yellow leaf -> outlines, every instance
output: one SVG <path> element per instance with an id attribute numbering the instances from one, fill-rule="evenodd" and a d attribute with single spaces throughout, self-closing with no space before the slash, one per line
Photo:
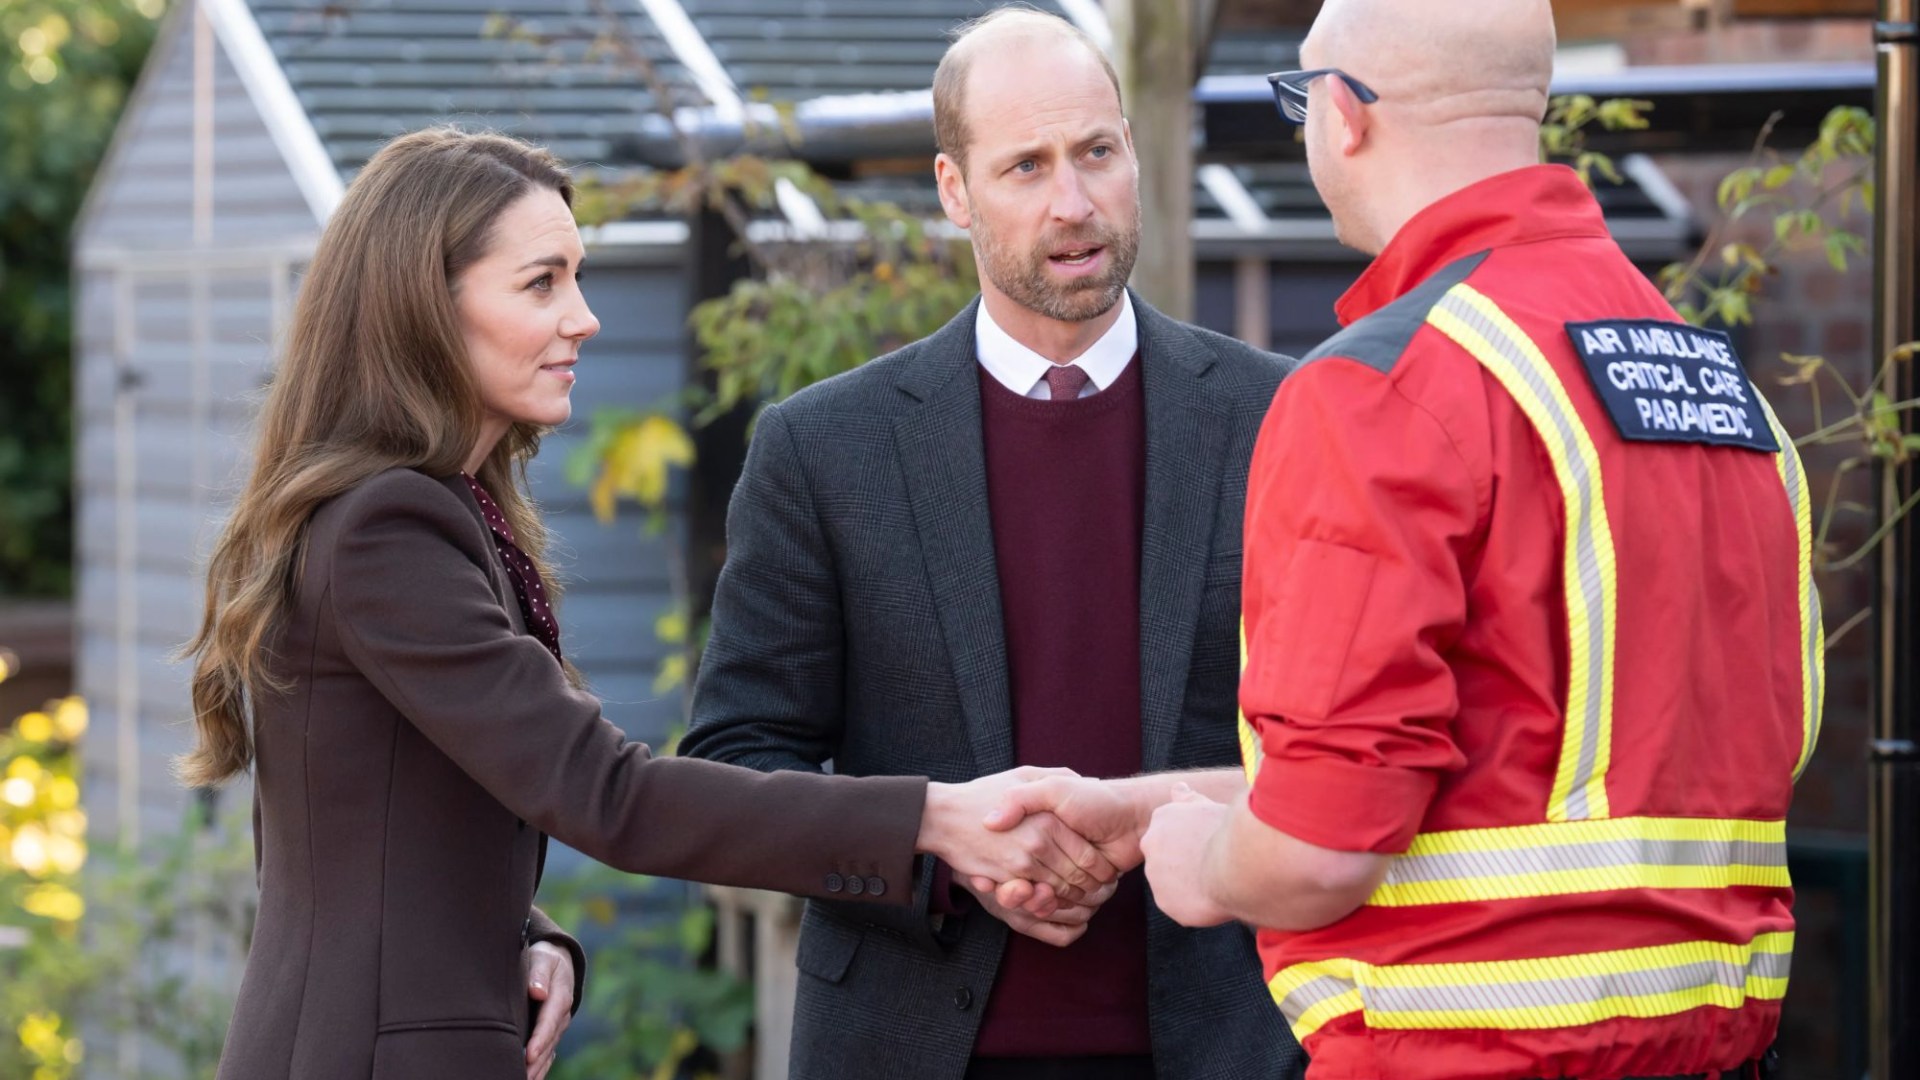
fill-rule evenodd
<path id="1" fill-rule="evenodd" d="M 31 914 L 61 922 L 76 922 L 84 915 L 85 907 L 83 899 L 71 889 L 56 883 L 46 883 L 29 890 L 21 899 L 21 908 Z"/>
<path id="2" fill-rule="evenodd" d="M 54 835 L 47 838 L 45 844 L 49 861 L 56 872 L 67 875 L 77 873 L 84 865 L 86 857 L 86 846 L 72 837 L 61 835 Z"/>
<path id="3" fill-rule="evenodd" d="M 87 825 L 87 817 L 84 811 L 76 809 L 64 809 L 48 814 L 46 820 L 47 827 L 56 834 L 77 839 L 84 837 Z"/>
<path id="4" fill-rule="evenodd" d="M 46 794 L 48 804 L 56 810 L 68 810 L 77 807 L 79 800 L 79 787 L 76 781 L 70 777 L 56 776 L 47 783 Z"/>
<path id="5" fill-rule="evenodd" d="M 44 771 L 37 761 L 32 758 L 22 755 L 14 758 L 9 764 L 5 775 L 11 779 L 25 779 L 31 782 L 37 782 Z"/>
<path id="6" fill-rule="evenodd" d="M 64 1056 L 64 1042 L 59 1033 L 61 1019 L 56 1013 L 29 1013 L 17 1027 L 17 1034 L 21 1044 L 28 1052 L 43 1061 L 49 1061 Z"/>
<path id="7" fill-rule="evenodd" d="M 53 715 L 53 725 L 59 737 L 67 742 L 75 741 L 86 732 L 89 724 L 89 711 L 83 699 L 77 696 L 69 696 L 56 704 Z"/>
<path id="8" fill-rule="evenodd" d="M 27 713 L 20 717 L 17 723 L 17 729 L 22 738 L 29 742 L 45 742 L 51 739 L 54 733 L 54 724 L 52 718 L 43 712 L 36 711 Z"/>
<path id="9" fill-rule="evenodd" d="M 32 823 L 20 828 L 13 836 L 9 851 L 13 864 L 30 876 L 39 877 L 44 875 L 49 866 L 48 837 L 44 830 Z"/>
<path id="10" fill-rule="evenodd" d="M 669 467 L 690 465 L 694 455 L 693 444 L 683 428 L 671 418 L 654 413 L 618 433 L 607 453 L 604 475 L 608 476 L 614 492 L 632 498 L 651 509 L 664 501 Z"/>
<path id="11" fill-rule="evenodd" d="M 685 682 L 687 667 L 685 652 L 677 652 L 668 656 L 662 660 L 653 684 L 653 692 L 657 695 L 664 695 L 680 687 Z"/>
<path id="12" fill-rule="evenodd" d="M 604 465 L 589 491 L 591 505 L 597 520 L 603 524 L 610 524 L 615 518 L 615 501 L 616 495 L 611 470 Z"/>

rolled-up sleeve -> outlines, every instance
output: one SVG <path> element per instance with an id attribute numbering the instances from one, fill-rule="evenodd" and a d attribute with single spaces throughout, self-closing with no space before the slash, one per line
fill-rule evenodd
<path id="1" fill-rule="evenodd" d="M 1411 843 L 1442 776 L 1465 760 L 1450 736 L 1458 695 L 1445 655 L 1466 621 L 1467 601 L 1459 555 L 1475 533 L 1478 515 L 1471 474 L 1459 448 L 1436 418 L 1405 394 L 1390 375 L 1352 360 L 1332 357 L 1306 365 L 1284 384 L 1262 431 L 1249 484 L 1244 587 L 1248 659 L 1240 690 L 1242 710 L 1258 734 L 1263 760 L 1251 794 L 1251 809 L 1264 823 L 1309 843 L 1337 850 L 1398 853 Z"/>

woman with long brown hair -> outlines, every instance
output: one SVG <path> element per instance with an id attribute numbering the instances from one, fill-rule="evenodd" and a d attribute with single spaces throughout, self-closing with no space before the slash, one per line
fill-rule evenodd
<path id="1" fill-rule="evenodd" d="M 907 904 L 914 893 L 916 851 L 941 855 L 961 874 L 1049 881 L 1068 891 L 1116 876 L 1091 846 L 1046 821 L 1024 834 L 988 834 L 979 824 L 1014 775 L 952 787 L 914 778 L 768 774 L 688 759 L 656 759 L 610 724 L 564 660 L 541 522 L 523 487 L 542 431 L 567 420 L 579 349 L 599 328 L 579 289 L 583 250 L 571 213 L 572 181 L 548 153 L 507 137 L 439 128 L 395 139 L 360 172 L 327 226 L 305 279 L 261 419 L 253 471 L 210 560 L 204 624 L 190 645 L 198 742 L 180 769 L 187 784 L 212 786 L 253 768 L 261 907 L 221 1067 L 221 1080 L 514 1080 L 545 1075 L 585 962 L 577 946 L 532 906 L 548 833 L 619 869 L 815 895 Z M 532 947 L 538 1025 L 531 1033 L 526 951 Z"/>

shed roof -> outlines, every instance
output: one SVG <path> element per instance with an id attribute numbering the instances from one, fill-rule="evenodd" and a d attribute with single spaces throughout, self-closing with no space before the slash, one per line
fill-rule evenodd
<path id="1" fill-rule="evenodd" d="M 483 123 L 544 144 L 572 163 L 607 161 L 611 137 L 626 131 L 658 106 L 640 75 L 596 42 L 614 28 L 656 64 L 677 105 L 698 105 L 707 101 L 641 6 L 630 0 L 248 0 L 259 28 L 336 168 L 351 175 L 388 137 L 447 120 Z"/>
<path id="2" fill-rule="evenodd" d="M 623 167 L 659 160 L 663 106 L 640 73 L 607 42 L 614 36 L 652 63 L 680 115 L 706 136 L 731 126 L 758 100 L 788 101 L 835 118 L 829 129 L 851 127 L 852 163 L 881 128 L 909 128 L 879 138 L 903 146 L 892 153 L 931 153 L 929 83 L 953 26 L 1000 5 L 999 0 L 218 0 L 255 24 L 261 46 L 312 132 L 305 142 L 343 178 L 352 175 L 386 138 L 446 120 L 485 124 L 546 144 L 572 164 Z M 1325 214 L 1297 162 L 1231 163 L 1215 160 L 1196 176 L 1194 232 L 1214 245 L 1324 238 L 1331 245 Z M 1217 35 L 1202 86 L 1213 89 L 1298 62 L 1295 31 L 1238 29 Z M 1684 213 L 1648 195 L 1637 180 L 1608 195 L 1610 215 L 1640 219 L 1665 243 L 1679 242 L 1690 226 Z M 928 176 L 865 178 L 859 170 L 835 167 L 850 195 L 884 196 L 938 216 Z M 1099 38 L 1106 29 L 1098 0 L 1038 0 L 1037 6 L 1072 19 Z M 632 242 L 674 242 L 668 231 L 635 233 Z M 810 139 L 799 151 L 812 158 L 827 145 Z"/>

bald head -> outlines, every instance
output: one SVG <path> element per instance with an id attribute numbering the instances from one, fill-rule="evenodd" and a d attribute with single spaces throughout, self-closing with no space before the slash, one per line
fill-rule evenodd
<path id="1" fill-rule="evenodd" d="M 1327 0 L 1302 47 L 1303 67 L 1339 67 L 1380 93 L 1383 106 L 1422 126 L 1487 121 L 1538 124 L 1546 110 L 1556 41 L 1549 0 Z"/>
<path id="2" fill-rule="evenodd" d="M 1556 43 L 1549 0 L 1327 0 L 1300 51 L 1303 68 L 1338 68 L 1378 94 L 1376 102 L 1364 103 L 1339 79 L 1322 79 L 1311 85 L 1315 99 L 1304 133 L 1310 173 L 1344 243 L 1377 254 L 1412 216 L 1448 195 L 1494 175 L 1538 164 L 1540 125 L 1547 107 Z"/>
<path id="3" fill-rule="evenodd" d="M 1036 62 L 1050 66 L 1065 63 L 1072 66 L 1097 65 L 1112 87 L 1116 111 L 1120 100 L 1119 80 L 1109 60 L 1090 37 L 1066 19 L 1034 9 L 1011 5 L 956 27 L 953 42 L 938 65 L 933 83 L 934 122 L 937 147 L 965 171 L 972 126 L 967 115 L 970 98 L 969 85 L 982 57 L 991 57 L 1018 73 L 1021 65 Z M 1018 86 L 1020 80 L 1001 78 L 995 84 Z"/>

